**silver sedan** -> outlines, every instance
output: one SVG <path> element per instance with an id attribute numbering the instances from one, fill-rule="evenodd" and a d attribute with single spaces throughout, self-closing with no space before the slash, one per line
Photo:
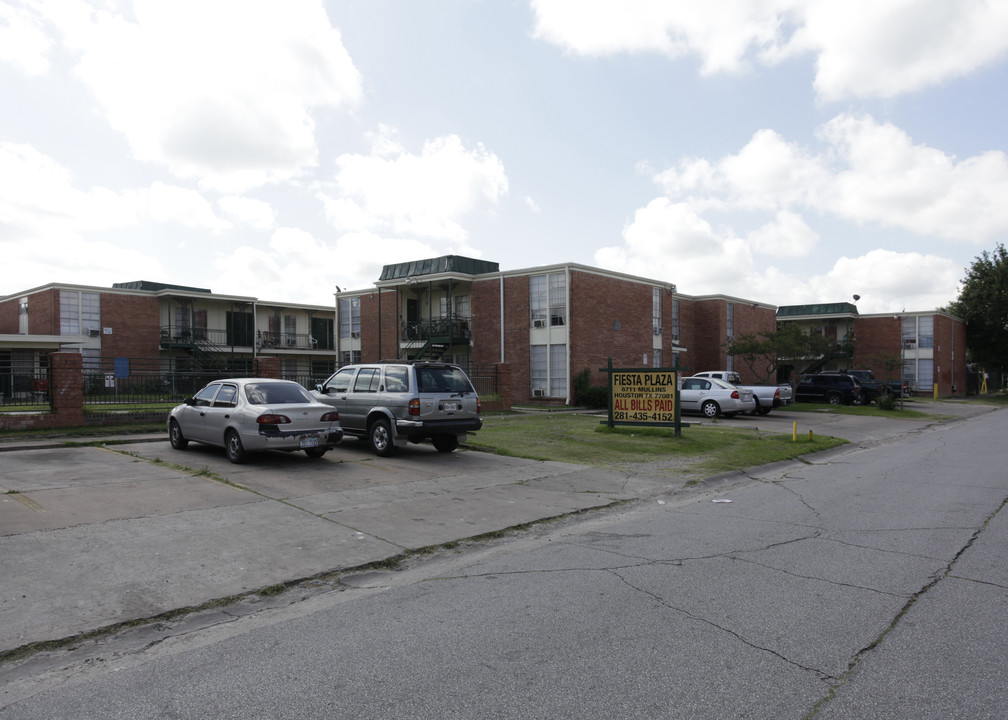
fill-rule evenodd
<path id="1" fill-rule="evenodd" d="M 338 412 L 314 399 L 300 384 L 291 381 L 260 378 L 235 378 L 214 381 L 170 411 L 167 424 L 171 446 L 177 450 L 184 450 L 190 441 L 223 447 L 229 460 L 234 463 L 242 463 L 251 451 L 271 450 L 292 451 L 303 450 L 309 457 L 318 458 L 341 441 L 343 435 Z"/>
<path id="2" fill-rule="evenodd" d="M 703 377 L 688 377 L 682 380 L 680 388 L 680 406 L 682 411 L 699 413 L 709 418 L 716 418 L 719 414 L 730 418 L 739 413 L 755 411 L 756 402 L 750 389 L 737 387 L 719 379 Z"/>

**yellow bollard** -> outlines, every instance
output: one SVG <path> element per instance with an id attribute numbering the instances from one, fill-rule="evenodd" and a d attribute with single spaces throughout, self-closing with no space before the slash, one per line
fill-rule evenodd
<path id="1" fill-rule="evenodd" d="M 808 437 L 809 441 L 812 441 L 813 439 L 813 431 L 810 429 L 808 432 Z"/>
<path id="2" fill-rule="evenodd" d="M 933 396 L 934 400 L 938 401 L 938 384 L 934 382 L 933 389 Z"/>
<path id="3" fill-rule="evenodd" d="M 793 421 L 793 442 L 796 442 L 797 438 L 797 421 Z"/>

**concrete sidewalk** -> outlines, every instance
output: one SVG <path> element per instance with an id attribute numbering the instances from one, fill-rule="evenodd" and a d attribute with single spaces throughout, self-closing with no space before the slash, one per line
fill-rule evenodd
<path id="1" fill-rule="evenodd" d="M 149 618 L 306 579 L 317 578 L 387 560 L 414 551 L 624 501 L 681 491 L 686 479 L 651 468 L 621 471 L 561 463 L 532 461 L 468 451 L 443 455 L 424 445 L 412 446 L 392 458 L 375 458 L 361 442 L 350 440 L 318 461 L 300 454 L 265 453 L 240 466 L 230 464 L 220 449 L 193 444 L 185 453 L 171 449 L 165 434 L 146 434 L 129 438 L 62 438 L 0 442 L 0 652 Z M 893 438 L 926 426 L 926 422 L 776 412 L 768 416 L 721 423 L 731 425 L 789 428 L 793 420 L 822 434 L 849 435 L 856 444 L 868 438 Z M 966 403 L 939 408 L 945 415 L 970 416 L 995 408 Z"/>

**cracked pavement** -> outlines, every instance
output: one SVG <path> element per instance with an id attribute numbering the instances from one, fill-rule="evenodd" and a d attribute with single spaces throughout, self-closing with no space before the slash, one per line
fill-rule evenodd
<path id="1" fill-rule="evenodd" d="M 825 457 L 713 479 L 694 488 L 625 486 L 626 474 L 588 474 L 578 482 L 600 496 L 607 480 L 638 501 L 596 514 L 571 516 L 487 542 L 469 543 L 406 559 L 399 569 L 320 577 L 269 597 L 254 597 L 106 637 L 8 669 L 0 717 L 438 717 L 999 718 L 1008 716 L 1002 678 L 1008 669 L 1008 641 L 1002 627 L 1008 604 L 1008 479 L 1004 471 L 1008 413 L 997 412 L 951 424 L 918 429 L 897 441 L 864 443 Z M 345 521 L 343 502 L 312 490 L 312 481 L 295 476 L 284 499 L 311 518 L 407 548 L 406 537 Z M 419 480 L 414 501 L 390 517 L 424 518 L 431 511 L 421 501 L 449 481 L 457 486 L 448 507 L 469 490 L 482 500 L 505 502 L 498 489 L 467 473 Z M 571 466 L 542 471 L 541 467 L 519 470 L 513 484 L 523 493 L 555 493 L 578 477 Z M 367 511 L 378 496 L 349 482 L 356 503 Z M 535 494 L 514 498 L 520 508 L 552 497 Z"/>

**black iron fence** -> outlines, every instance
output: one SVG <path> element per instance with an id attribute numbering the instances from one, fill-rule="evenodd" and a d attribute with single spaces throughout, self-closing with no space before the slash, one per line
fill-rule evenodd
<path id="1" fill-rule="evenodd" d="M 182 402 L 212 380 L 253 374 L 252 360 L 239 358 L 213 369 L 190 369 L 166 366 L 160 358 L 87 358 L 82 371 L 82 392 L 85 411 L 91 414 L 118 413 L 126 411 L 158 410 Z M 48 366 L 35 362 L 15 363 L 8 359 L 0 359 L 0 409 L 7 411 L 43 411 L 51 408 L 50 374 Z M 281 377 L 297 382 L 309 390 L 325 380 L 335 368 L 334 363 L 300 362 L 282 366 Z M 495 395 L 499 392 L 496 365 L 473 365 L 464 368 L 480 396 Z"/>
<path id="2" fill-rule="evenodd" d="M 6 355 L 0 357 L 0 409 L 10 411 L 23 409 L 27 411 L 45 410 L 51 408 L 50 375 L 48 366 L 36 363 L 33 357 L 23 360 Z"/>

